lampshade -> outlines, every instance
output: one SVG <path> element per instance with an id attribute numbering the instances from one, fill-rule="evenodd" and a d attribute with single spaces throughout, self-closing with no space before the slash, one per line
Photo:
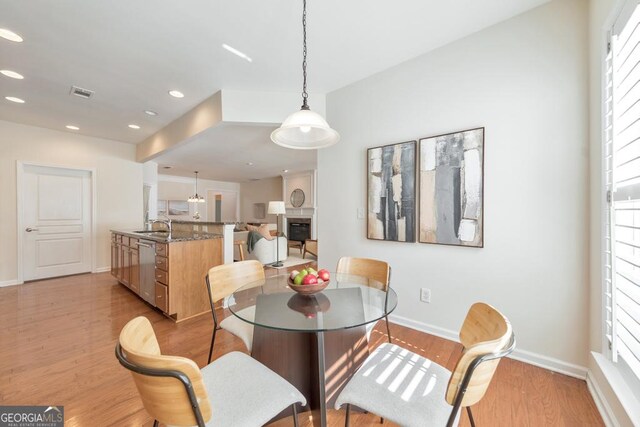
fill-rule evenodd
<path id="1" fill-rule="evenodd" d="M 307 109 L 302 109 L 289 115 L 278 129 L 274 130 L 271 134 L 271 140 L 275 143 L 286 148 L 299 149 L 316 149 L 328 147 L 338 142 L 340 138 L 338 132 L 331 128 L 323 117 L 317 113 Z"/>
<path id="2" fill-rule="evenodd" d="M 268 207 L 268 214 L 285 214 L 286 212 L 285 205 L 284 201 L 270 201 Z"/>
<path id="3" fill-rule="evenodd" d="M 198 194 L 197 189 L 198 171 L 194 171 L 195 177 L 195 194 L 191 196 L 188 198 L 188 202 L 195 203 L 203 203 L 206 201 L 204 197 Z"/>
<path id="4" fill-rule="evenodd" d="M 202 203 L 206 202 L 206 201 L 204 197 L 199 195 L 196 193 L 188 198 L 188 202 L 193 203 Z"/>
<path id="5" fill-rule="evenodd" d="M 271 140 L 275 143 L 281 146 L 292 149 L 317 149 L 330 146 L 338 142 L 340 138 L 338 132 L 331 128 L 323 117 L 309 109 L 307 87 L 307 15 L 306 6 L 307 0 L 303 0 L 303 11 L 302 15 L 303 33 L 303 54 L 302 67 L 303 71 L 302 100 L 302 105 L 300 110 L 293 113 L 287 117 L 280 127 L 271 133 Z"/>

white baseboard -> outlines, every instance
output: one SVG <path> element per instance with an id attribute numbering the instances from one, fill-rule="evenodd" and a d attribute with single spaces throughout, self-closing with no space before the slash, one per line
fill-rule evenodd
<path id="1" fill-rule="evenodd" d="M 606 427 L 618 427 L 619 425 L 610 406 L 607 401 L 591 371 L 588 370 L 586 380 L 588 389 L 601 416 Z"/>
<path id="2" fill-rule="evenodd" d="M 513 353 L 508 357 L 566 375 L 584 380 L 587 376 L 587 368 L 557 359 L 532 352 L 516 348 Z M 459 337 L 458 332 L 417 321 L 405 317 L 391 314 L 388 318 L 391 322 L 452 341 L 459 342 Z"/>
<path id="3" fill-rule="evenodd" d="M 22 284 L 16 279 L 11 279 L 13 280 L 0 281 L 0 287 L 4 287 Z"/>
<path id="4" fill-rule="evenodd" d="M 109 266 L 105 267 L 100 267 L 95 269 L 94 272 L 95 273 L 109 272 L 111 269 L 111 267 Z"/>

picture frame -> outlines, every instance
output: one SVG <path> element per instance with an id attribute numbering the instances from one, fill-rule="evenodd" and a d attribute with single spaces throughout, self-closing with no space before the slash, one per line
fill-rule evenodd
<path id="1" fill-rule="evenodd" d="M 189 205 L 187 201 L 183 200 L 168 200 L 168 216 L 180 216 L 189 215 Z"/>
<path id="2" fill-rule="evenodd" d="M 413 140 L 371 148 L 367 149 L 367 238 L 373 240 L 381 240 L 401 242 L 416 242 L 416 193 L 417 141 Z"/>
<path id="3" fill-rule="evenodd" d="M 484 248 L 484 155 L 485 127 L 453 132 L 419 139 L 419 202 L 418 241 L 424 243 Z"/>

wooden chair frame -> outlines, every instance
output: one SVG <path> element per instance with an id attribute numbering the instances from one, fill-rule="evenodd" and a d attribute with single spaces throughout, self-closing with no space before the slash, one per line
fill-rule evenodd
<path id="1" fill-rule="evenodd" d="M 460 410 L 463 399 L 476 368 L 482 363 L 501 358 L 506 356 L 514 351 L 516 344 L 515 336 L 512 332 L 509 343 L 505 348 L 498 352 L 482 355 L 475 358 L 470 364 L 466 371 L 456 396 L 452 410 L 446 426 L 448 427 L 452 427 Z M 350 410 L 351 404 L 346 404 L 346 412 L 345 427 L 349 427 L 350 423 Z M 470 422 L 472 427 L 475 427 L 475 423 L 473 417 L 470 406 L 466 407 Z"/>
<path id="2" fill-rule="evenodd" d="M 387 264 L 387 273 L 386 282 L 384 283 L 385 299 L 385 311 L 386 311 L 388 300 L 388 290 L 390 285 L 392 270 L 391 266 L 387 263 L 383 261 L 379 260 L 365 258 L 351 257 L 341 257 L 338 263 L 337 274 L 350 274 L 346 271 L 340 271 L 340 265 L 342 260 L 347 258 L 351 259 L 355 259 L 365 261 L 374 261 L 377 263 L 383 263 Z M 389 324 L 388 315 L 384 316 L 385 321 L 388 339 L 388 343 L 392 343 Z"/>
<path id="3" fill-rule="evenodd" d="M 209 278 L 212 267 L 209 271 L 205 277 L 205 280 L 209 297 L 214 325 L 210 347 L 208 359 L 208 363 L 211 363 L 214 345 L 217 331 L 223 328 L 220 328 L 216 313 L 215 306 L 216 302 L 221 299 L 214 301 L 214 298 L 210 280 Z M 257 261 L 250 260 L 248 261 L 240 261 L 246 263 L 253 263 L 257 266 L 260 263 Z M 235 263 L 224 267 L 225 268 L 233 268 L 234 265 L 239 265 L 239 263 Z M 260 271 L 264 272 L 262 265 L 260 265 Z"/>
<path id="4" fill-rule="evenodd" d="M 213 349 L 217 331 L 221 329 L 218 322 L 215 307 L 215 303 L 213 299 L 209 277 L 208 273 L 206 277 L 205 275 L 205 280 L 208 292 L 214 324 L 210 346 L 210 349 L 208 357 L 208 363 L 211 363 L 212 353 L 213 355 Z"/>
<path id="5" fill-rule="evenodd" d="M 184 386 L 193 410 L 194 416 L 197 422 L 198 427 L 205 427 L 205 424 L 192 383 L 188 376 L 183 372 L 175 370 L 167 370 L 150 368 L 138 365 L 131 362 L 127 359 L 122 350 L 121 344 L 118 341 L 115 351 L 116 356 L 122 366 L 131 371 L 143 375 L 158 377 L 170 377 L 179 380 Z M 154 427 L 157 427 L 159 423 L 158 420 L 154 420 Z M 295 413 L 295 404 L 293 408 Z"/>

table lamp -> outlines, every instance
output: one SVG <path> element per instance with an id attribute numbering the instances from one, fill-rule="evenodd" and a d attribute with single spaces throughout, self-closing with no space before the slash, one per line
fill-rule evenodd
<path id="1" fill-rule="evenodd" d="M 279 229 L 280 220 L 279 216 L 286 213 L 286 210 L 284 201 L 270 201 L 268 207 L 268 214 L 275 214 L 277 217 L 277 228 L 276 241 L 277 255 L 276 262 L 270 265 L 276 267 L 282 267 L 283 263 L 279 259 L 279 241 L 278 239 L 280 234 Z"/>

